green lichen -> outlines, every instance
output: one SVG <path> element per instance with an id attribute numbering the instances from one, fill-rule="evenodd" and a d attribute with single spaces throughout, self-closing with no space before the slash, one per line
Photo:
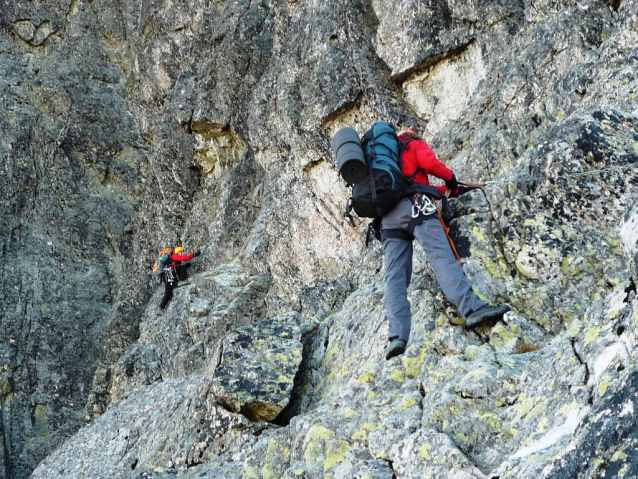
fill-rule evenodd
<path id="1" fill-rule="evenodd" d="M 571 402 L 571 403 L 563 405 L 560 409 L 561 413 L 566 415 L 570 412 L 580 407 L 582 405 L 575 400 Z"/>
<path id="2" fill-rule="evenodd" d="M 375 429 L 375 425 L 371 423 L 365 423 L 351 438 L 356 441 L 360 441 L 367 445 L 368 441 L 368 434 Z"/>
<path id="3" fill-rule="evenodd" d="M 339 353 L 339 348 L 335 345 L 330 348 L 329 348 L 324 357 L 322 361 L 322 366 L 326 366 L 330 364 Z"/>
<path id="4" fill-rule="evenodd" d="M 504 346 L 514 339 L 518 339 L 518 336 L 505 326 L 501 324 L 498 324 L 492 328 L 492 336 L 490 341 L 496 348 L 500 348 Z"/>
<path id="5" fill-rule="evenodd" d="M 537 427 L 537 432 L 539 433 L 543 433 L 546 431 L 548 422 L 549 422 L 548 418 L 544 417 L 539 423 Z"/>
<path id="6" fill-rule="evenodd" d="M 276 461 L 282 457 L 289 457 L 290 453 L 289 449 L 279 444 L 275 439 L 271 438 L 268 444 L 266 455 L 266 463 L 261 472 L 263 479 L 276 479 L 281 476 L 281 468 L 277 466 Z"/>
<path id="7" fill-rule="evenodd" d="M 349 444 L 344 440 L 340 440 L 335 442 L 331 442 L 328 446 L 326 455 L 326 459 L 324 463 L 324 470 L 329 469 L 345 461 L 347 454 L 349 450 Z"/>
<path id="8" fill-rule="evenodd" d="M 461 383 L 467 382 L 472 383 L 478 382 L 480 380 L 490 376 L 489 372 L 486 368 L 480 367 L 476 369 L 469 372 L 461 379 Z"/>
<path id="9" fill-rule="evenodd" d="M 606 378 L 599 384 L 598 388 L 598 392 L 600 396 L 603 396 L 606 392 L 609 387 L 613 382 L 614 378 L 610 376 Z"/>
<path id="10" fill-rule="evenodd" d="M 404 357 L 403 362 L 406 371 L 406 375 L 411 378 L 415 378 L 419 375 L 421 368 L 425 361 L 427 354 L 427 348 L 422 348 L 418 357 Z"/>
<path id="11" fill-rule="evenodd" d="M 341 412 L 347 418 L 354 417 L 352 416 L 357 416 L 358 414 L 357 412 L 350 408 L 347 408 Z"/>
<path id="12" fill-rule="evenodd" d="M 535 269 L 531 268 L 526 264 L 520 261 L 516 261 L 515 264 L 519 274 L 523 277 L 533 280 L 538 280 L 539 276 Z"/>
<path id="13" fill-rule="evenodd" d="M 569 323 L 569 328 L 566 332 L 567 337 L 572 338 L 578 337 L 580 335 L 580 331 L 583 323 L 580 321 L 572 321 L 570 325 Z"/>
<path id="14" fill-rule="evenodd" d="M 330 439 L 335 433 L 321 425 L 316 425 L 311 427 L 306 436 L 305 442 L 306 444 L 311 441 L 320 439 L 326 441 Z"/>
<path id="15" fill-rule="evenodd" d="M 612 462 L 621 461 L 625 461 L 628 457 L 628 456 L 624 451 L 624 449 L 622 449 L 618 451 L 611 457 L 610 461 Z"/>
<path id="16" fill-rule="evenodd" d="M 515 422 L 520 420 L 521 418 L 525 416 L 531 411 L 534 406 L 534 399 L 530 396 L 523 392 L 519 396 L 514 408 L 516 412 L 516 416 L 514 420 Z"/>
<path id="17" fill-rule="evenodd" d="M 292 384 L 294 380 L 294 378 L 292 377 L 288 377 L 281 375 L 278 377 L 278 381 L 281 383 L 287 383 Z"/>
<path id="18" fill-rule="evenodd" d="M 352 367 L 353 363 L 358 364 L 360 356 L 359 354 L 354 354 L 346 360 L 343 363 L 338 374 L 337 374 L 336 378 L 339 379 L 343 378 L 344 376 L 352 370 Z"/>
<path id="19" fill-rule="evenodd" d="M 363 385 L 373 381 L 375 377 L 375 373 L 374 372 L 370 372 L 362 375 L 358 377 L 358 381 Z"/>
<path id="20" fill-rule="evenodd" d="M 402 383 L 405 379 L 405 374 L 402 369 L 397 368 L 391 375 L 391 378 L 395 381 Z"/>
<path id="21" fill-rule="evenodd" d="M 324 449 L 318 442 L 310 441 L 306 443 L 306 449 L 304 455 L 305 461 L 308 463 L 318 462 L 322 460 L 323 456 Z"/>
<path id="22" fill-rule="evenodd" d="M 586 330 L 584 347 L 590 344 L 598 338 L 600 334 L 604 329 L 605 328 L 600 328 L 590 327 Z"/>
<path id="23" fill-rule="evenodd" d="M 416 399 L 412 397 L 411 397 L 402 403 L 401 408 L 402 410 L 406 410 L 410 408 L 419 403 L 420 402 Z"/>
<path id="24" fill-rule="evenodd" d="M 480 228 L 475 226 L 472 230 L 471 233 L 475 236 L 479 243 L 480 242 L 484 242 L 485 240 L 485 236 L 483 232 Z"/>
<path id="25" fill-rule="evenodd" d="M 430 457 L 429 451 L 432 447 L 432 445 L 430 444 L 425 444 L 421 446 L 419 450 L 418 457 L 423 458 L 427 460 L 431 460 L 431 455 Z"/>
<path id="26" fill-rule="evenodd" d="M 8 378 L 4 377 L 0 379 L 0 395 L 3 397 L 7 396 L 12 392 L 10 382 Z"/>
<path id="27" fill-rule="evenodd" d="M 47 406 L 44 404 L 37 404 L 35 408 L 34 414 L 35 418 L 34 431 L 37 437 L 41 439 L 48 437 L 48 429 Z"/>

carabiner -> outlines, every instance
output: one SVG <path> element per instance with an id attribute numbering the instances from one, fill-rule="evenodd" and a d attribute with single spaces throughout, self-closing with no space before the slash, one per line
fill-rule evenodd
<path id="1" fill-rule="evenodd" d="M 436 211 L 436 207 L 432 201 L 427 195 L 423 195 L 422 197 L 422 201 L 420 209 L 423 214 L 425 215 L 429 215 L 435 212 Z"/>
<path id="2" fill-rule="evenodd" d="M 412 218 L 416 218 L 418 217 L 420 213 L 420 209 L 418 205 L 416 203 L 412 205 Z"/>

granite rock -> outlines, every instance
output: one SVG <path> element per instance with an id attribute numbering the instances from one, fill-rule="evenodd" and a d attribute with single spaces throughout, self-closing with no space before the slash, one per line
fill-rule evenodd
<path id="1" fill-rule="evenodd" d="M 208 394 L 214 396 L 216 402 L 223 405 L 233 412 L 242 414 L 252 421 L 273 421 L 288 405 L 292 391 L 294 381 L 302 356 L 301 332 L 297 323 L 298 315 L 294 313 L 262 321 L 253 325 L 240 328 L 221 340 L 219 349 L 208 373 L 210 380 Z"/>
<path id="2" fill-rule="evenodd" d="M 638 7 L 637 0 L 401 1 L 235 0 L 225 1 L 4 0 L 0 16 L 0 259 L 0 478 L 38 477 L 271 478 L 509 477 L 513 478 L 635 477 L 636 323 L 636 211 Z M 510 304 L 514 310 L 501 320 L 470 331 L 443 295 L 425 254 L 416 246 L 409 289 L 414 325 L 405 355 L 385 362 L 384 266 L 381 245 L 363 246 L 368 220 L 356 219 L 354 228 L 342 215 L 348 195 L 328 143 L 340 127 L 349 126 L 362 133 L 378 118 L 419 131 L 460 180 L 488 182 L 485 188 L 450 201 L 447 219 L 467 276 L 484 301 Z M 286 320 L 294 339 L 294 362 L 271 365 L 269 376 L 287 378 L 276 418 L 253 423 L 234 402 L 207 393 L 224 352 L 224 340 L 272 321 Z M 155 311 L 164 289 L 148 273 L 159 250 L 180 244 L 203 254 L 192 262 L 190 283 L 179 287 L 163 316 Z M 220 363 L 236 380 L 247 362 Z M 245 392 L 267 388 L 263 377 L 253 377 Z M 278 337 L 273 350 L 289 343 Z"/>

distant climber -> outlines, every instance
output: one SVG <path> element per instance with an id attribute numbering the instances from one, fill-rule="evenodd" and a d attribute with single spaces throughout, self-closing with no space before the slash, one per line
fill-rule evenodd
<path id="1" fill-rule="evenodd" d="M 375 237 L 383 242 L 386 270 L 385 304 L 389 327 L 389 342 L 386 358 L 390 359 L 405 352 L 411 326 L 411 305 L 407 298 L 407 289 L 411 279 L 413 246 L 412 242 L 415 238 L 426 252 L 443 292 L 457 307 L 469 327 L 475 327 L 487 319 L 502 317 L 510 308 L 506 305 L 497 307 L 486 305 L 473 291 L 447 233 L 447 229 L 434 202 L 463 194 L 482 185 L 459 183 L 452 171 L 440 161 L 427 143 L 413 130 L 402 130 L 398 134 L 392 124 L 377 122 L 359 139 L 358 132 L 351 128 L 343 128 L 336 133 L 331 144 L 337 160 L 340 174 L 352 187 L 352 196 L 347 203 L 345 215 L 355 227 L 351 211 L 362 217 L 375 218 L 371 225 L 375 231 Z M 429 173 L 444 180 L 447 186 L 436 187 L 429 184 Z"/>
<path id="2" fill-rule="evenodd" d="M 159 312 L 163 311 L 168 303 L 172 299 L 173 293 L 173 289 L 177 286 L 179 281 L 185 281 L 187 278 L 187 270 L 191 265 L 190 260 L 200 255 L 201 251 L 199 250 L 192 254 L 185 254 L 184 247 L 178 246 L 174 250 L 170 257 L 170 261 L 162 268 L 161 279 L 164 283 L 165 287 L 165 292 L 163 297 L 159 306 Z"/>
<path id="3" fill-rule="evenodd" d="M 468 327 L 476 327 L 486 319 L 501 318 L 511 308 L 506 305 L 496 307 L 485 304 L 473 291 L 460 262 L 456 259 L 440 220 L 431 210 L 424 210 L 420 205 L 430 203 L 426 195 L 413 194 L 401 200 L 396 207 L 384 215 L 381 220 L 381 235 L 386 266 L 385 304 L 389 327 L 389 341 L 386 359 L 404 354 L 411 329 L 411 306 L 406 294 L 411 278 L 413 249 L 412 240 L 416 239 L 428 256 L 438 282 L 447 298 L 455 304 Z M 432 174 L 446 182 L 446 186 L 435 187 L 440 191 L 454 197 L 463 192 L 453 172 L 437 158 L 435 152 L 418 134 L 411 130 L 402 130 L 397 135 L 403 146 L 402 169 L 405 176 L 422 185 L 429 185 L 428 175 Z"/>

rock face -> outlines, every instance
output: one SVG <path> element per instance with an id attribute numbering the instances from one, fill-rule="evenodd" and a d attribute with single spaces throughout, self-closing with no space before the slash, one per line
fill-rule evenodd
<path id="1" fill-rule="evenodd" d="M 292 393 L 293 385 L 302 357 L 301 331 L 296 321 L 298 314 L 294 313 L 257 323 L 253 326 L 239 328 L 220 342 L 218 365 L 214 361 L 210 372 L 211 382 L 209 393 L 213 395 L 216 401 L 235 413 L 240 413 L 255 422 L 275 420 L 288 404 Z"/>
<path id="2" fill-rule="evenodd" d="M 0 293 L 0 478 L 374 478 L 575 478 L 636 476 L 638 313 L 638 178 L 638 0 L 529 1 L 375 0 L 224 1 L 4 0 L 0 14 Z M 416 247 L 410 290 L 414 327 L 404 356 L 384 361 L 387 328 L 383 303 L 383 255 L 379 243 L 363 247 L 368 220 L 358 220 L 353 228 L 342 216 L 349 192 L 339 178 L 328 143 L 339 127 L 350 126 L 362 133 L 377 119 L 420 131 L 460 180 L 489 182 L 486 188 L 450 202 L 449 223 L 468 278 L 485 301 L 510 304 L 514 309 L 500 322 L 469 331 L 440 290 L 425 255 Z M 192 262 L 190 283 L 179 287 L 163 316 L 155 313 L 164 289 L 148 273 L 159 250 L 180 244 L 204 253 Z"/>
<path id="3" fill-rule="evenodd" d="M 262 274 L 252 274 L 239 264 L 235 263 L 220 266 L 208 272 L 195 275 L 191 278 L 188 285 L 180 286 L 174 290 L 174 296 L 161 316 L 156 314 L 163 288 L 150 301 L 144 319 L 141 323 L 139 340 L 111 367 L 110 390 L 105 392 L 113 403 L 125 397 L 133 390 L 166 379 L 186 376 L 206 369 L 209 363 L 213 362 L 218 341 L 235 328 L 257 321 L 264 315 L 265 305 L 264 298 L 270 285 L 270 277 Z M 97 408 L 87 412 L 98 415 L 101 410 Z"/>
<path id="4" fill-rule="evenodd" d="M 51 478 L 82 477 L 109 477 L 118 478 L 139 476 L 140 471 L 166 469 L 177 467 L 191 467 L 201 462 L 205 452 L 211 454 L 223 452 L 231 443 L 249 438 L 257 431 L 243 416 L 231 414 L 221 407 L 208 407 L 203 397 L 204 383 L 202 374 L 194 376 L 163 381 L 133 393 L 121 403 L 122 407 L 110 410 L 101 417 L 107 427 L 98 424 L 84 428 L 70 441 L 85 444 L 90 444 L 89 448 L 82 447 L 81 455 L 77 455 L 78 449 L 72 448 L 61 451 L 54 462 L 49 461 L 41 465 L 35 476 Z"/>

